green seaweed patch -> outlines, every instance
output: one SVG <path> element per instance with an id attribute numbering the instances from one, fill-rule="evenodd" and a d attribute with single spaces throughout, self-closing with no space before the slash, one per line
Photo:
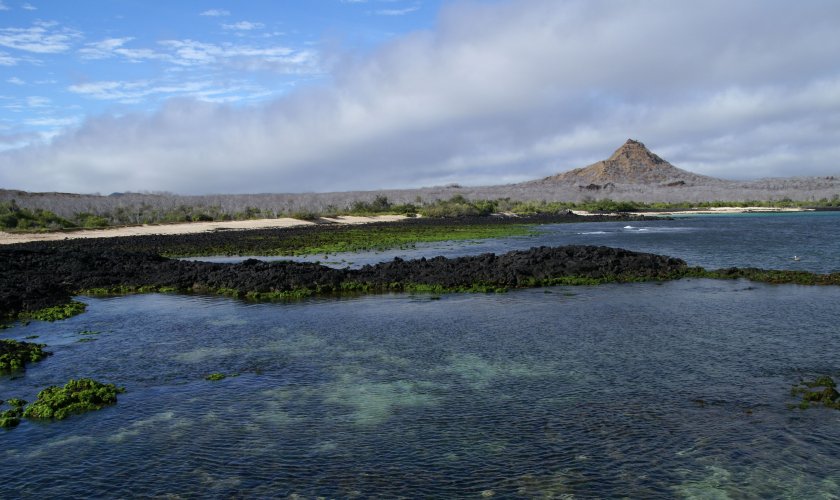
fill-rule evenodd
<path id="1" fill-rule="evenodd" d="M 27 363 L 40 361 L 53 353 L 42 350 L 47 345 L 7 339 L 2 339 L 0 342 L 0 373 L 9 373 L 25 369 Z"/>
<path id="2" fill-rule="evenodd" d="M 117 296 L 150 293 L 170 293 L 179 291 L 177 287 L 170 286 L 148 285 L 136 285 L 122 284 L 109 287 L 96 287 L 77 290 L 77 295 L 96 296 Z"/>
<path id="3" fill-rule="evenodd" d="M 24 408 L 27 403 L 27 401 L 17 398 L 12 398 L 5 401 L 5 404 L 11 408 L 0 411 L 0 428 L 10 428 L 15 427 L 19 424 L 24 412 Z M 3 401 L 0 401 L 0 405 L 4 405 Z"/>
<path id="4" fill-rule="evenodd" d="M 747 279 L 751 281 L 772 284 L 793 284 L 813 286 L 818 285 L 831 285 L 836 286 L 840 285 L 840 273 L 820 274 L 804 271 L 782 270 L 769 270 L 753 268 L 732 268 L 709 270 L 698 267 L 689 267 L 680 272 L 681 276 L 674 275 L 674 277 L 722 279 Z"/>
<path id="5" fill-rule="evenodd" d="M 491 282 L 474 282 L 469 284 L 448 286 L 439 284 L 408 282 L 375 283 L 352 281 L 344 281 L 335 286 L 331 285 L 315 285 L 311 287 L 299 287 L 285 290 L 251 291 L 228 288 L 195 288 L 194 291 L 212 293 L 238 299 L 258 301 L 298 300 L 316 296 L 333 296 L 401 292 L 437 295 L 451 293 L 505 293 L 512 288 L 523 288 L 557 286 L 589 286 L 607 283 L 616 283 L 654 281 L 671 278 L 667 277 L 626 274 L 618 274 L 594 278 L 585 276 L 566 276 L 542 279 L 532 278 L 513 287 Z"/>
<path id="6" fill-rule="evenodd" d="M 91 379 L 83 378 L 77 380 L 72 379 L 63 387 L 51 386 L 39 392 L 36 401 L 25 408 L 23 416 L 27 418 L 40 419 L 53 419 L 60 420 L 74 414 L 97 410 L 117 402 L 117 394 L 125 392 L 124 388 L 117 387 L 113 384 L 104 384 Z"/>
<path id="7" fill-rule="evenodd" d="M 98 331 L 86 330 L 84 330 L 79 332 L 79 335 L 86 336 L 94 335 L 98 335 L 102 333 Z"/>
<path id="8" fill-rule="evenodd" d="M 213 255 L 245 255 L 252 254 L 282 256 L 321 255 L 333 255 L 339 253 L 365 251 L 379 251 L 396 248 L 403 249 L 414 248 L 417 243 L 428 242 L 475 240 L 521 236 L 529 236 L 535 234 L 534 225 L 522 224 L 501 224 L 497 225 L 453 223 L 436 225 L 410 225 L 396 224 L 371 227 L 339 226 L 332 227 L 328 230 L 303 232 L 299 234 L 292 234 L 281 237 L 245 236 L 234 244 L 223 244 L 198 247 L 187 245 L 174 247 L 161 254 L 166 257 L 179 257 Z"/>
<path id="9" fill-rule="evenodd" d="M 791 390 L 791 395 L 795 397 L 801 397 L 801 401 L 795 405 L 788 405 L 792 408 L 807 409 L 813 404 L 820 404 L 825 407 L 829 408 L 840 409 L 840 393 L 838 393 L 836 383 L 831 376 L 822 375 L 811 380 L 803 380 L 798 384 L 794 385 Z"/>
<path id="10" fill-rule="evenodd" d="M 22 319 L 32 319 L 49 322 L 66 319 L 84 312 L 87 306 L 86 304 L 78 301 L 71 301 L 67 303 L 30 312 L 23 312 L 18 316 Z"/>
<path id="11" fill-rule="evenodd" d="M 212 381 L 219 381 L 224 379 L 228 376 L 222 373 L 216 372 L 205 376 L 205 380 Z"/>

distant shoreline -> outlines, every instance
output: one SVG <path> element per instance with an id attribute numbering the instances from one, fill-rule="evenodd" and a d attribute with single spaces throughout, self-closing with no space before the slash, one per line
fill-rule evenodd
<path id="1" fill-rule="evenodd" d="M 0 231 L 0 245 L 6 245 L 22 243 L 57 241 L 75 239 L 100 238 L 155 235 L 178 235 L 202 233 L 215 231 L 283 228 L 316 225 L 317 222 L 291 218 L 276 218 L 233 221 L 191 222 L 168 224 L 159 224 L 50 232 L 12 233 Z M 701 209 L 650 211 L 639 211 L 616 213 L 601 213 L 582 210 L 572 210 L 571 213 L 582 218 L 581 222 L 587 222 L 586 218 L 607 216 L 662 217 L 693 215 L 716 215 L 750 213 L 782 213 L 822 211 L 826 209 L 790 207 L 759 207 L 714 207 Z M 403 221 L 410 217 L 404 215 L 379 215 L 375 216 L 338 216 L 331 218 L 324 217 L 318 220 L 331 224 L 362 224 Z M 497 214 L 516 219 L 529 217 L 510 214 Z"/>
<path id="2" fill-rule="evenodd" d="M 811 208 L 789 207 L 710 207 L 712 208 L 676 210 L 641 210 L 626 212 L 627 215 L 638 216 L 657 217 L 662 216 L 662 217 L 686 215 L 704 215 L 727 214 L 754 213 L 777 213 L 800 212 L 808 212 L 817 211 L 817 209 Z M 601 213 L 579 210 L 571 210 L 575 215 L 586 216 L 605 215 Z"/>
<path id="3" fill-rule="evenodd" d="M 701 215 L 731 214 L 752 213 L 778 213 L 801 212 L 811 212 L 816 210 L 812 208 L 788 207 L 709 207 L 711 208 L 682 210 L 648 211 L 630 212 L 634 215 L 645 215 L 649 216 L 653 215 L 660 216 Z"/>
<path id="4" fill-rule="evenodd" d="M 0 245 L 34 242 L 57 241 L 72 239 L 100 238 L 153 235 L 176 235 L 201 233 L 222 230 L 238 230 L 283 228 L 316 224 L 315 222 L 291 218 L 278 218 L 274 219 L 260 219 L 236 221 L 192 222 L 169 224 L 130 226 L 96 229 L 86 229 L 74 231 L 19 233 L 9 233 L 0 231 Z M 333 218 L 322 218 L 325 222 L 341 224 L 362 224 L 378 222 L 390 222 L 407 219 L 406 215 L 381 215 L 368 217 L 356 216 L 340 216 Z"/>

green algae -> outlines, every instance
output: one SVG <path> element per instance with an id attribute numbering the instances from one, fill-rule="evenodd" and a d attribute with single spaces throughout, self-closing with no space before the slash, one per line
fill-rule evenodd
<path id="1" fill-rule="evenodd" d="M 250 236 L 246 235 L 235 242 L 198 247 L 187 245 L 175 246 L 162 254 L 167 257 L 180 257 L 218 255 L 244 255 L 253 254 L 279 256 L 326 255 L 349 252 L 370 251 L 379 251 L 397 248 L 404 249 L 414 248 L 417 243 L 430 242 L 476 240 L 520 236 L 529 236 L 535 233 L 533 225 L 523 224 L 485 224 L 454 223 L 433 225 L 411 224 L 385 224 L 374 227 L 334 226 L 316 231 L 307 231 L 275 237 L 260 235 Z"/>
<path id="2" fill-rule="evenodd" d="M 215 372 L 205 376 L 205 380 L 212 381 L 219 381 L 224 379 L 227 378 L 227 375 L 217 372 Z"/>
<path id="3" fill-rule="evenodd" d="M 53 353 L 42 350 L 47 344 L 41 344 L 11 340 L 12 339 L 2 339 L 0 342 L 0 374 L 5 373 L 9 373 L 25 369 L 27 363 L 40 361 Z"/>
<path id="4" fill-rule="evenodd" d="M 19 425 L 27 401 L 17 398 L 12 398 L 4 402 L 11 408 L 6 410 L 0 411 L 0 428 L 11 428 Z M 5 403 L 0 399 L 0 406 Z"/>
<path id="5" fill-rule="evenodd" d="M 77 301 L 71 301 L 67 303 L 30 312 L 22 312 L 17 316 L 21 319 L 31 319 L 51 322 L 68 318 L 82 313 L 86 310 L 87 304 Z"/>
<path id="6" fill-rule="evenodd" d="M 801 401 L 795 405 L 788 405 L 792 408 L 807 409 L 813 404 L 818 404 L 827 408 L 831 408 L 840 410 L 840 393 L 838 393 L 836 383 L 831 376 L 822 375 L 810 380 L 801 380 L 799 384 L 794 385 L 791 390 L 791 395 L 795 397 L 801 396 Z"/>
<path id="7" fill-rule="evenodd" d="M 733 268 L 710 270 L 699 267 L 692 267 L 675 274 L 674 278 L 702 278 L 731 280 L 732 279 L 745 279 L 755 282 L 774 284 L 793 284 L 813 286 L 818 285 L 840 285 L 840 273 L 820 274 L 804 271 L 782 270 L 771 270 L 752 268 Z"/>
<path id="8" fill-rule="evenodd" d="M 141 285 L 122 284 L 109 287 L 96 287 L 77 290 L 76 293 L 80 295 L 93 296 L 116 296 L 137 294 L 150 293 L 170 293 L 179 291 L 177 287 L 160 285 Z"/>
<path id="9" fill-rule="evenodd" d="M 38 393 L 37 400 L 26 407 L 23 413 L 23 417 L 35 419 L 52 419 L 59 420 L 64 419 L 71 415 L 101 409 L 117 402 L 117 394 L 124 392 L 126 390 L 111 384 L 104 384 L 88 378 L 82 378 L 77 380 L 71 379 L 64 387 L 50 386 Z"/>

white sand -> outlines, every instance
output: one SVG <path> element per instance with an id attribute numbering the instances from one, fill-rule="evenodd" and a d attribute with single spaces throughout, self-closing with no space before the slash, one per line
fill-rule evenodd
<path id="1" fill-rule="evenodd" d="M 647 211 L 631 212 L 627 212 L 628 215 L 655 216 L 688 215 L 730 214 L 735 213 L 766 212 L 764 213 L 785 212 L 792 212 L 813 211 L 813 209 L 797 208 L 799 207 L 789 208 L 761 207 L 712 207 L 707 209 L 685 210 L 680 210 L 656 212 Z M 574 215 L 586 216 L 605 215 L 582 210 L 573 210 Z"/>
<path id="2" fill-rule="evenodd" d="M 765 213 L 794 212 L 813 211 L 813 209 L 807 209 L 795 207 L 791 208 L 763 207 L 712 207 L 707 209 L 689 210 L 681 210 L 661 212 L 631 212 L 632 215 L 664 216 L 679 215 L 703 215 L 720 214 L 749 213 L 760 212 Z"/>
<path id="3" fill-rule="evenodd" d="M 53 241 L 69 239 L 113 237 L 141 235 L 167 235 L 200 233 L 224 229 L 229 230 L 280 228 L 315 224 L 312 222 L 290 218 L 279 218 L 239 221 L 201 222 L 136 226 L 63 232 L 35 233 L 10 233 L 0 232 L 0 245 L 36 241 Z M 385 215 L 370 217 L 346 216 L 324 219 L 331 222 L 342 224 L 361 224 L 384 221 L 397 221 L 407 217 L 402 215 Z"/>

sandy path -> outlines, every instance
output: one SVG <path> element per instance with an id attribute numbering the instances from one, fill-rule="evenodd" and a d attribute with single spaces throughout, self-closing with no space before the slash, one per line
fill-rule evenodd
<path id="1" fill-rule="evenodd" d="M 314 224 L 313 222 L 290 218 L 280 218 L 238 221 L 202 222 L 138 226 L 46 233 L 12 233 L 0 232 L 0 245 L 36 241 L 53 241 L 69 239 L 114 237 L 142 235 L 166 235 L 199 233 L 220 230 L 234 230 L 280 228 Z M 374 222 L 402 220 L 407 217 L 400 215 L 385 215 L 373 217 L 345 216 L 323 219 L 334 223 L 345 224 L 362 224 Z"/>

